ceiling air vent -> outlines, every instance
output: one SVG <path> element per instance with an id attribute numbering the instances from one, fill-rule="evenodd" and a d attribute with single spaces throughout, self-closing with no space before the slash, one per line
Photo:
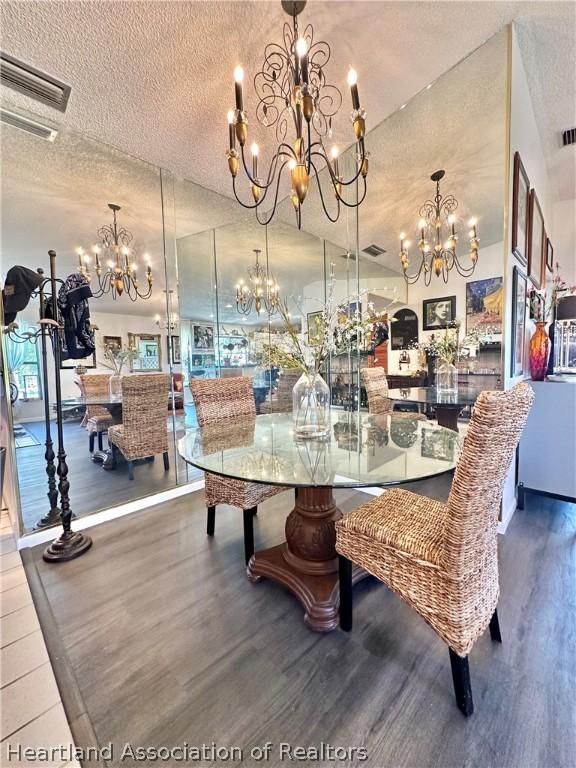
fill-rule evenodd
<path id="1" fill-rule="evenodd" d="M 375 244 L 372 244 L 363 249 L 363 252 L 373 257 L 377 257 L 386 253 L 386 250 Z"/>
<path id="2" fill-rule="evenodd" d="M 572 128 L 564 131 L 562 136 L 563 142 L 563 146 L 567 146 L 576 144 L 576 128 Z"/>
<path id="3" fill-rule="evenodd" d="M 9 125 L 32 134 L 50 142 L 55 141 L 58 131 L 31 119 L 24 117 L 4 108 L 0 108 L 0 121 L 5 124 Z"/>
<path id="4" fill-rule="evenodd" d="M 15 59 L 4 52 L 0 52 L 0 72 L 2 85 L 13 89 L 27 96 L 62 112 L 66 111 L 71 88 L 52 77 L 41 72 L 30 66 Z"/>

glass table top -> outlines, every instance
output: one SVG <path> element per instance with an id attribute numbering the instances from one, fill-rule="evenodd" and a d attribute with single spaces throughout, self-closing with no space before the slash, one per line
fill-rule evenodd
<path id="1" fill-rule="evenodd" d="M 449 393 L 438 391 L 436 387 L 420 387 L 389 389 L 388 394 L 389 399 L 396 401 L 414 402 L 435 405 L 458 405 L 462 407 L 473 405 L 481 392 L 485 390 L 485 388 L 463 386 L 459 388 L 457 392 Z"/>
<path id="2" fill-rule="evenodd" d="M 101 395 L 97 396 L 85 397 L 80 396 L 71 398 L 62 398 L 62 405 L 69 406 L 98 405 L 107 405 L 122 404 L 122 395 Z"/>
<path id="3" fill-rule="evenodd" d="M 325 440 L 296 440 L 293 433 L 292 414 L 268 414 L 250 418 L 222 421 L 213 426 L 188 430 L 178 443 L 179 453 L 186 462 L 200 469 L 231 478 L 274 485 L 309 487 L 347 487 L 380 486 L 404 483 L 444 473 L 454 468 L 459 454 L 462 436 L 453 431 L 421 420 L 354 412 L 332 411 L 332 430 Z"/>

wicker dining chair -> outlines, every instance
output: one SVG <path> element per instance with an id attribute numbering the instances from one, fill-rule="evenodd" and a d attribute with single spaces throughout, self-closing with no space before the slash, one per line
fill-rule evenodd
<path id="1" fill-rule="evenodd" d="M 200 427 L 216 425 L 219 421 L 234 419 L 239 420 L 257 416 L 251 378 L 245 377 L 235 377 L 226 379 L 190 380 L 189 384 L 196 409 L 198 423 Z M 217 504 L 227 504 L 243 510 L 245 564 L 248 564 L 254 552 L 253 517 L 257 512 L 258 505 L 264 500 L 289 489 L 284 487 L 267 485 L 228 478 L 205 472 L 205 500 L 207 508 L 207 536 L 213 536 L 215 531 L 215 513 Z"/>
<path id="2" fill-rule="evenodd" d="M 303 373 L 298 369 L 291 369 L 287 368 L 281 370 L 276 389 L 274 392 L 268 394 L 267 397 L 260 406 L 260 413 L 274 413 L 291 412 L 293 405 L 292 398 L 293 388 Z"/>
<path id="3" fill-rule="evenodd" d="M 92 454 L 94 447 L 95 438 L 97 437 L 99 450 L 103 450 L 103 434 L 115 423 L 109 411 L 104 406 L 98 405 L 87 405 L 84 419 L 82 424 L 89 434 L 89 449 Z M 109 396 L 109 386 L 110 374 L 83 374 L 79 376 L 79 386 L 84 397 L 89 398 L 102 396 L 106 397 Z"/>
<path id="4" fill-rule="evenodd" d="M 402 489 L 388 491 L 375 500 L 363 505 L 336 523 L 336 548 L 339 554 L 340 590 L 340 625 L 346 632 L 352 628 L 352 561 L 383 582 L 420 615 L 448 646 L 457 707 L 467 716 L 474 712 L 467 656 L 477 638 L 489 627 L 492 640 L 501 642 L 497 611 L 499 592 L 497 551 L 497 524 L 504 483 L 534 398 L 531 388 L 524 382 L 507 391 L 484 391 L 477 399 L 455 472 L 448 501 L 441 503 Z"/>
<path id="5" fill-rule="evenodd" d="M 399 411 L 393 410 L 394 403 L 388 396 L 389 387 L 385 370 L 381 367 L 375 367 L 371 368 L 363 368 L 361 371 L 362 380 L 367 393 L 369 412 L 372 414 L 381 414 L 388 413 L 395 418 L 407 418 L 421 420 L 427 420 L 426 416 L 415 411 Z"/>
<path id="6" fill-rule="evenodd" d="M 168 374 L 151 374 L 128 374 L 122 378 L 122 424 L 111 426 L 108 431 L 108 439 L 113 455 L 113 466 L 115 465 L 118 449 L 128 462 L 128 475 L 130 480 L 134 480 L 134 461 L 162 454 L 165 470 L 169 470 L 167 417 L 167 405 L 170 388 L 170 378 Z"/>

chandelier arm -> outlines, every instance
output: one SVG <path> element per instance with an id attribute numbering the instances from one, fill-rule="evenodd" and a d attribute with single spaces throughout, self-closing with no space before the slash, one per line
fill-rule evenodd
<path id="1" fill-rule="evenodd" d="M 233 190 L 236 200 L 245 208 L 251 210 L 257 210 L 259 206 L 263 203 L 267 195 L 268 187 L 259 201 L 253 204 L 245 203 L 239 198 L 236 187 L 236 178 L 232 177 L 233 186 Z M 288 161 L 284 161 L 277 175 L 277 179 L 275 200 L 277 200 L 278 194 L 278 189 L 283 170 Z M 275 157 L 276 161 L 279 156 L 278 153 Z M 276 206 L 274 204 L 274 211 Z"/>
<path id="2" fill-rule="evenodd" d="M 280 144 L 276 153 L 271 161 L 267 177 L 267 180 L 265 184 L 260 183 L 255 179 L 252 176 L 248 168 L 245 158 L 244 147 L 241 147 L 241 153 L 244 170 L 246 175 L 251 183 L 261 189 L 267 190 L 269 186 L 273 185 L 275 173 L 275 171 L 279 157 L 296 158 L 294 151 L 287 143 Z M 263 201 L 265 194 L 261 199 L 258 204 Z M 290 151 L 283 151 L 284 148 Z"/>
<path id="3" fill-rule="evenodd" d="M 286 164 L 286 160 L 282 165 L 278 173 L 277 177 L 276 190 L 272 210 L 269 217 L 267 219 L 261 220 L 258 214 L 258 209 L 256 209 L 256 217 L 258 221 L 261 225 L 265 225 L 269 224 L 273 217 L 275 213 L 277 205 L 279 190 L 279 186 L 283 171 L 283 170 L 287 163 Z"/>
<path id="4" fill-rule="evenodd" d="M 340 212 L 340 199 L 337 194 L 337 212 L 334 218 L 330 215 L 325 203 L 321 184 L 320 183 L 318 171 L 312 160 L 311 161 L 311 166 L 314 170 L 314 174 L 317 184 L 322 206 L 326 216 L 333 223 L 339 220 Z"/>
<path id="5" fill-rule="evenodd" d="M 360 176 L 366 155 L 363 141 L 356 142 L 362 146 L 362 153 L 359 159 L 358 170 L 352 178 L 346 181 L 340 179 L 336 180 L 343 186 L 348 186 L 354 183 Z M 311 152 L 311 155 L 316 155 L 324 159 L 330 174 L 333 184 L 335 184 L 336 177 L 333 171 L 331 163 L 330 163 L 326 154 L 323 142 L 314 142 L 313 146 L 320 146 L 322 151 L 317 151 Z"/>

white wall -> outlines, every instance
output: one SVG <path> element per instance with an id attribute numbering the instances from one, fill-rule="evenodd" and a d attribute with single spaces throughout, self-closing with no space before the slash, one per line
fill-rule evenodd
<path id="1" fill-rule="evenodd" d="M 88 373 L 112 373 L 109 369 L 99 364 L 103 359 L 102 345 L 104 336 L 121 336 L 125 346 L 128 341 L 128 333 L 161 334 L 161 355 L 162 371 L 169 372 L 169 366 L 167 344 L 167 330 L 159 329 L 154 320 L 154 316 L 114 314 L 94 311 L 91 304 L 91 323 L 97 327 L 96 336 L 97 349 L 96 356 L 98 367 L 94 369 L 88 369 Z M 29 401 L 25 402 L 19 400 L 14 407 L 13 417 L 15 421 L 32 421 L 44 419 L 44 400 Z M 72 370 L 61 370 L 61 377 L 62 397 L 77 397 L 80 393 L 75 381 L 77 377 L 76 371 Z M 25 320 L 32 326 L 37 320 L 37 306 L 29 307 L 23 312 L 18 314 L 17 322 Z M 49 350 L 48 357 L 49 379 L 49 390 L 51 404 L 55 399 L 53 358 Z M 86 364 L 91 358 L 84 360 L 77 360 L 78 364 Z M 176 328 L 174 335 L 180 333 Z M 179 370 L 179 366 L 174 366 L 175 370 Z"/>
<path id="2" fill-rule="evenodd" d="M 554 261 L 559 263 L 562 276 L 569 286 L 576 284 L 576 199 L 556 201 L 553 206 L 553 223 L 551 239 L 554 250 Z"/>

